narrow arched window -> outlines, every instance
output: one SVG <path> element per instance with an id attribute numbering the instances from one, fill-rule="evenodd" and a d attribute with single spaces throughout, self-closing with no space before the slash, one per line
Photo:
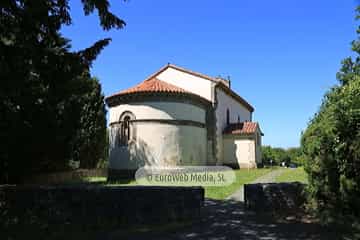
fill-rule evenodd
<path id="1" fill-rule="evenodd" d="M 240 123 L 240 116 L 238 114 L 238 123 Z"/>
<path id="2" fill-rule="evenodd" d="M 123 133 L 124 139 L 125 141 L 129 141 L 130 139 L 130 116 L 126 116 L 124 119 L 123 125 L 124 127 L 124 135 Z"/>
<path id="3" fill-rule="evenodd" d="M 229 109 L 227 109 L 226 114 L 226 120 L 227 124 L 230 124 L 230 113 Z"/>
<path id="4" fill-rule="evenodd" d="M 123 113 L 120 118 L 119 140 L 120 146 L 127 146 L 132 139 L 135 139 L 135 127 L 133 123 L 132 124 L 132 120 L 135 120 L 135 116 L 131 112 L 127 111 Z"/>

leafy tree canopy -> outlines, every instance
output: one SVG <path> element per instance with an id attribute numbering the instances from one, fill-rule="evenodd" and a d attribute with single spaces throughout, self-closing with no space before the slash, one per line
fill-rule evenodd
<path id="1" fill-rule="evenodd" d="M 70 40 L 63 37 L 59 31 L 62 25 L 71 25 L 71 19 L 69 11 L 69 4 L 67 0 L 2 0 L 0 5 L 0 77 L 2 84 L 0 91 L 0 102 L 1 122 L 0 128 L 1 146 L 0 155 L 0 182 L 19 182 L 25 176 L 37 173 L 66 169 L 69 159 L 85 159 L 79 155 L 85 151 L 83 146 L 95 142 L 88 134 L 104 142 L 105 130 L 105 110 L 99 82 L 90 76 L 90 66 L 104 47 L 111 42 L 109 38 L 100 40 L 86 49 L 75 52 L 70 50 Z M 109 2 L 105 0 L 82 0 L 85 16 L 97 12 L 101 27 L 106 30 L 125 27 L 125 22 L 109 11 Z M 102 149 L 102 147 L 94 147 L 94 149 Z"/>
<path id="2" fill-rule="evenodd" d="M 275 148 L 270 146 L 262 146 L 262 157 L 264 164 L 269 165 L 271 160 L 273 165 L 280 165 L 280 163 L 284 162 L 287 164 L 291 163 L 295 163 L 298 165 L 303 165 L 302 155 L 300 149 L 300 148 L 295 147 L 286 149 L 280 148 L 279 147 Z"/>

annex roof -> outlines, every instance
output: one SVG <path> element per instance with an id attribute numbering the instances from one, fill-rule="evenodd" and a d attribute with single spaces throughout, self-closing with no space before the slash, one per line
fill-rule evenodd
<path id="1" fill-rule="evenodd" d="M 242 122 L 238 123 L 232 123 L 230 124 L 224 129 L 223 134 L 252 134 L 256 132 L 259 127 L 260 134 L 261 132 L 262 136 L 263 134 L 261 131 L 257 122 Z"/>

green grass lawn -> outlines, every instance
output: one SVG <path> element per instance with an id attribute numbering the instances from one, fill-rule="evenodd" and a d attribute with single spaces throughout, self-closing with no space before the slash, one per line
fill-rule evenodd
<path id="1" fill-rule="evenodd" d="M 243 185 L 250 182 L 263 175 L 273 170 L 271 169 L 261 168 L 263 169 L 239 169 L 235 170 L 236 181 L 231 184 L 226 186 L 204 186 L 205 192 L 205 197 L 215 199 L 224 199 L 233 193 L 237 190 Z M 122 181 L 111 183 L 106 183 L 106 177 L 94 177 L 90 178 L 83 179 L 88 182 L 93 182 L 103 183 L 109 186 L 122 186 L 137 185 L 137 182 L 134 180 L 126 181 Z"/>
<path id="2" fill-rule="evenodd" d="M 289 168 L 285 169 L 284 173 L 283 173 L 279 176 L 276 178 L 276 182 L 292 182 L 299 181 L 297 182 L 307 183 L 308 181 L 306 172 L 305 172 L 303 167 L 300 167 L 296 168 Z"/>
<path id="3" fill-rule="evenodd" d="M 261 169 L 249 169 L 251 170 L 243 169 L 239 170 L 241 169 L 234 170 L 235 172 L 236 177 L 236 181 L 230 185 L 227 186 L 217 187 L 212 186 L 208 187 L 204 187 L 205 189 L 205 196 L 206 198 L 219 199 L 224 199 L 233 193 L 237 190 L 243 185 L 250 182 L 255 180 L 257 178 L 270 172 L 273 169 L 269 169 L 263 168 Z"/>

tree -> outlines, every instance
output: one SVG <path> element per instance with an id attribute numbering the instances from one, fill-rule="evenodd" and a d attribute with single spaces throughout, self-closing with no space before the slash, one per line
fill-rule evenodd
<path id="1" fill-rule="evenodd" d="M 283 162 L 285 162 L 287 165 L 290 161 L 290 158 L 289 158 L 287 153 L 285 149 L 279 148 L 273 148 L 273 150 L 274 158 L 275 158 L 277 163 L 279 164 Z"/>
<path id="2" fill-rule="evenodd" d="M 262 146 L 261 148 L 262 156 L 262 160 L 263 164 L 268 165 L 274 164 L 273 165 L 278 164 L 276 163 L 275 162 L 275 158 L 273 154 L 271 146 Z"/>
<path id="3" fill-rule="evenodd" d="M 304 164 L 304 158 L 302 154 L 301 149 L 298 147 L 287 148 L 287 153 L 289 157 L 291 162 L 297 164 L 299 166 L 305 165 Z"/>
<path id="4" fill-rule="evenodd" d="M 88 93 L 84 94 L 80 100 L 82 107 L 79 118 L 80 118 L 80 124 L 78 129 L 76 138 L 74 140 L 74 152 L 73 160 L 79 162 L 80 168 L 96 168 L 100 162 L 107 158 L 107 145 L 106 122 L 105 116 L 106 112 L 104 102 L 104 97 L 101 91 L 101 87 L 97 78 L 87 78 Z"/>
<path id="5" fill-rule="evenodd" d="M 321 107 L 310 122 L 306 130 L 302 136 L 302 148 L 306 158 L 306 170 L 309 176 L 309 184 L 308 191 L 310 204 L 317 212 L 323 218 L 324 222 L 342 221 L 346 218 L 351 218 L 352 223 L 356 222 L 360 217 L 360 102 L 360 40 L 352 41 L 352 49 L 356 55 L 354 59 L 350 58 L 343 60 L 341 69 L 337 75 L 340 84 L 333 87 L 325 94 Z M 356 10 L 360 14 L 360 7 Z M 360 27 L 357 32 L 360 33 Z"/>
<path id="6" fill-rule="evenodd" d="M 85 121 L 81 118 L 88 100 L 99 105 L 99 99 L 91 98 L 89 92 L 99 91 L 99 87 L 91 79 L 89 70 L 93 61 L 103 48 L 110 43 L 110 39 L 103 39 L 98 41 L 90 47 L 80 51 L 74 52 L 70 51 L 70 40 L 63 37 L 59 31 L 61 26 L 71 24 L 68 0 L 5 0 L 0 3 L 0 77 L 2 84 L 0 91 L 0 112 L 1 116 L 0 129 L 1 144 L 0 155 L 0 182 L 19 182 L 25 176 L 37 173 L 66 169 L 70 158 L 81 158 L 80 150 L 75 154 L 74 149 L 82 149 L 83 144 L 76 143 L 81 135 L 79 131 L 84 128 Z M 109 4 L 107 0 L 82 0 L 84 13 L 88 15 L 97 10 L 100 20 L 100 24 L 104 30 L 123 27 L 126 23 L 117 17 L 109 11 Z M 102 108 L 97 105 L 90 112 Z M 95 136 L 100 136 L 97 130 L 93 130 Z M 103 124 L 101 120 L 97 119 L 93 121 Z M 88 113 L 96 118 L 98 115 Z M 99 94 L 95 95 L 101 98 Z"/>
<path id="7" fill-rule="evenodd" d="M 283 162 L 287 163 L 286 164 L 287 166 L 290 162 L 294 163 L 297 163 L 298 165 L 302 165 L 302 158 L 301 153 L 299 148 L 293 148 L 285 149 L 277 147 L 278 148 L 274 148 L 270 146 L 263 146 L 262 149 L 262 159 L 264 164 L 269 165 L 270 165 L 270 160 L 272 160 L 272 164 L 275 165 L 279 165 Z"/>

